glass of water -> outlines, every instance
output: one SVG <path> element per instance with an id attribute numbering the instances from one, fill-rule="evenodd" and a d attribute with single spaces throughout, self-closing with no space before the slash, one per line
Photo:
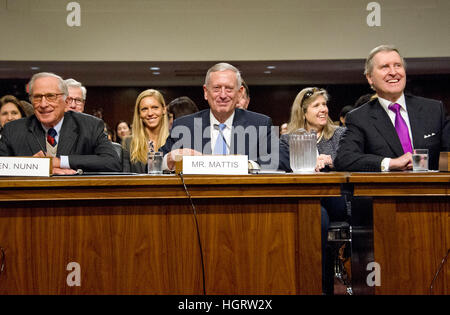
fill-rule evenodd
<path id="1" fill-rule="evenodd" d="M 412 156 L 413 166 L 413 171 L 428 171 L 428 149 L 414 149 L 413 152 Z"/>
<path id="2" fill-rule="evenodd" d="M 149 152 L 148 155 L 148 174 L 155 175 L 159 175 L 163 173 L 162 168 L 163 157 L 162 152 Z"/>

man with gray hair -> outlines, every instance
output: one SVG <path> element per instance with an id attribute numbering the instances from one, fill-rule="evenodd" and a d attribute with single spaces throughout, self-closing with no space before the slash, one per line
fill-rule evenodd
<path id="1" fill-rule="evenodd" d="M 280 168 L 285 170 L 289 169 L 289 154 L 286 147 L 278 151 L 279 143 L 277 133 L 272 134 L 272 122 L 269 116 L 237 108 L 235 107 L 244 92 L 241 75 L 238 69 L 227 63 L 218 63 L 210 68 L 207 72 L 203 87 L 204 97 L 211 108 L 174 120 L 171 132 L 165 144 L 161 149 L 165 155 L 164 162 L 171 171 L 175 166 L 174 155 L 217 154 L 239 154 L 246 155 L 257 164 L 253 163 L 253 167 L 264 167 L 272 169 Z"/>
<path id="2" fill-rule="evenodd" d="M 66 111 L 70 110 L 80 112 L 84 112 L 84 110 L 86 99 L 87 89 L 79 82 L 74 79 L 70 78 L 71 79 L 64 80 L 68 88 L 68 96 L 66 100 L 67 105 L 66 106 Z"/>
<path id="3" fill-rule="evenodd" d="M 121 166 L 116 152 L 104 132 L 104 122 L 96 117 L 72 111 L 65 112 L 68 89 L 66 84 L 60 76 L 46 72 L 35 74 L 29 82 L 29 97 L 34 109 L 34 114 L 27 118 L 10 122 L 5 125 L 0 142 L 0 156 L 33 156 L 37 157 L 52 156 L 53 174 L 75 174 L 76 170 L 91 171 L 121 171 Z"/>
<path id="4" fill-rule="evenodd" d="M 398 50 L 394 46 L 382 45 L 373 49 L 367 58 L 364 73 L 368 82 L 378 97 L 371 100 L 347 114 L 346 119 L 346 130 L 340 142 L 334 164 L 336 169 L 342 171 L 375 171 L 408 170 L 412 169 L 412 149 L 428 149 L 429 155 L 429 169 L 438 170 L 439 152 L 450 150 L 450 125 L 442 102 L 435 100 L 404 94 L 406 79 L 405 63 Z"/>

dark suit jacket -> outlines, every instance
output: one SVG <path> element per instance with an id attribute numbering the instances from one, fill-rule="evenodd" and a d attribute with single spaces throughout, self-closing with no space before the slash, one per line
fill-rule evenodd
<path id="1" fill-rule="evenodd" d="M 57 156 L 67 155 L 71 169 L 81 169 L 84 171 L 121 171 L 121 167 L 118 156 L 104 131 L 104 124 L 102 120 L 90 115 L 70 111 L 65 113 L 63 123 L 60 132 L 57 150 Z M 0 142 L 0 156 L 31 156 L 37 153 L 41 150 L 45 152 L 46 145 L 45 132 L 35 115 L 30 116 L 30 117 L 12 121 L 5 125 Z"/>
<path id="2" fill-rule="evenodd" d="M 396 158 L 404 154 L 401 144 L 395 129 L 389 117 L 377 99 L 375 99 L 348 113 L 346 117 L 346 125 L 347 129 L 340 142 L 336 158 L 334 162 L 335 168 L 342 171 L 381 171 L 381 161 L 385 158 Z M 450 146 L 450 125 L 446 119 L 445 111 L 442 102 L 415 96 L 405 95 L 405 100 L 412 133 L 413 147 L 419 149 L 429 149 L 429 169 L 438 169 L 439 152 L 448 150 Z"/>
<path id="3" fill-rule="evenodd" d="M 127 137 L 123 139 L 123 151 L 122 166 L 123 172 L 143 173 L 147 173 L 148 172 L 147 167 L 147 163 L 138 162 L 134 163 L 131 162 L 130 157 L 130 150 L 132 137 Z"/>
<path id="4" fill-rule="evenodd" d="M 279 168 L 285 170 L 289 169 L 289 153 L 287 147 L 279 144 L 279 138 L 271 131 L 272 123 L 271 118 L 265 115 L 241 109 L 235 109 L 230 147 L 231 154 L 240 154 L 247 155 L 250 160 L 258 161 L 262 168 L 273 169 Z M 160 150 L 165 154 L 175 149 L 186 148 L 190 148 L 195 150 L 204 154 L 211 154 L 210 110 L 206 109 L 196 113 L 178 118 L 174 121 L 170 135 L 165 144 Z"/>

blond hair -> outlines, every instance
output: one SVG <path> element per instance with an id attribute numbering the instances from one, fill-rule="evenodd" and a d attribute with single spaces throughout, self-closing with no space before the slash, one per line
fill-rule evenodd
<path id="1" fill-rule="evenodd" d="M 291 110 L 291 114 L 287 129 L 287 133 L 291 133 L 295 131 L 300 128 L 307 129 L 307 123 L 305 114 L 307 110 L 309 105 L 315 101 L 318 98 L 316 97 L 323 96 L 328 102 L 329 96 L 326 90 L 313 87 L 309 87 L 300 91 L 297 95 L 293 103 Z M 324 127 L 322 131 L 322 136 L 326 139 L 330 139 L 333 135 L 337 127 L 330 118 L 328 115 L 327 119 L 327 123 Z"/>
<path id="2" fill-rule="evenodd" d="M 163 96 L 159 91 L 152 89 L 147 89 L 139 94 L 136 100 L 134 111 L 132 126 L 132 136 L 130 147 L 130 161 L 134 163 L 138 162 L 147 163 L 147 156 L 149 149 L 149 139 L 145 129 L 144 123 L 140 117 L 140 102 L 146 97 L 152 97 L 162 105 L 164 110 L 166 106 Z M 160 121 L 158 138 L 156 143 L 153 143 L 155 152 L 164 145 L 169 134 L 169 127 L 168 118 L 165 113 Z"/>

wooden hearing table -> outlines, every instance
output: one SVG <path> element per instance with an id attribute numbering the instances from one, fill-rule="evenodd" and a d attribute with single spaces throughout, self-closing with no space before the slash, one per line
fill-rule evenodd
<path id="1" fill-rule="evenodd" d="M 193 212 L 180 178 L 174 175 L 161 176 L 90 176 L 35 178 L 0 178 L 0 245 L 5 255 L 4 260 L 0 257 L 0 264 L 4 263 L 4 269 L 0 274 L 0 294 L 203 294 L 202 267 Z M 206 294 L 321 294 L 321 266 L 320 197 L 340 196 L 340 185 L 346 181 L 346 175 L 341 173 L 304 175 L 185 176 L 184 180 L 196 207 L 205 268 Z"/>
<path id="2" fill-rule="evenodd" d="M 375 286 L 375 294 L 450 294 L 450 257 L 434 281 L 433 290 L 429 289 L 443 259 L 450 247 L 450 173 L 427 172 L 423 173 L 405 172 L 394 172 L 390 173 L 351 173 L 348 179 L 354 186 L 354 196 L 373 197 L 373 222 L 374 260 L 380 265 L 381 286 Z M 359 209 L 352 209 L 353 213 Z"/>

